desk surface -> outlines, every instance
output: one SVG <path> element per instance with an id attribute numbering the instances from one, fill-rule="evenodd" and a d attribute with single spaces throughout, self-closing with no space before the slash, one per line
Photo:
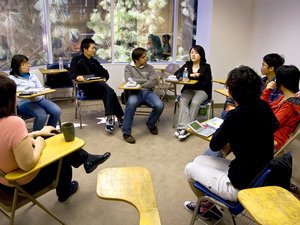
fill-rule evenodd
<path id="1" fill-rule="evenodd" d="M 189 81 L 185 81 L 179 80 L 181 81 L 175 80 L 170 80 L 166 79 L 165 82 L 167 82 L 175 84 L 194 84 L 198 82 L 198 80 L 193 80 L 189 79 Z"/>
<path id="2" fill-rule="evenodd" d="M 40 68 L 39 70 L 42 74 L 47 75 L 53 75 L 63 73 L 65 73 L 69 71 L 66 69 L 61 70 L 59 69 L 52 69 Z"/>
<path id="3" fill-rule="evenodd" d="M 218 93 L 227 97 L 229 97 L 229 94 L 227 89 L 214 89 L 214 91 Z"/>
<path id="4" fill-rule="evenodd" d="M 213 79 L 212 82 L 221 84 L 225 85 L 226 84 L 226 80 L 220 79 Z"/>
<path id="5" fill-rule="evenodd" d="M 274 186 L 265 186 L 267 187 L 252 188 L 239 191 L 238 195 L 238 199 L 240 202 L 258 224 L 269 225 L 281 225 L 283 224 L 288 225 L 292 225 L 299 224 L 300 220 L 300 201 L 293 195 L 288 191 L 280 187 Z"/>
<path id="6" fill-rule="evenodd" d="M 97 182 L 97 193 L 98 197 L 106 199 L 121 200 L 127 202 L 131 204 L 137 208 L 140 214 L 140 225 L 161 225 L 156 202 L 154 192 L 151 175 L 149 171 L 142 167 L 122 167 L 118 168 L 107 168 L 102 170 L 98 173 Z"/>
<path id="7" fill-rule="evenodd" d="M 40 91 L 34 94 L 28 95 L 24 95 L 20 96 L 20 94 L 19 96 L 20 92 L 17 94 L 17 97 L 23 99 L 29 99 L 34 98 L 41 95 L 44 95 L 52 93 L 56 91 L 55 89 L 46 89 L 41 91 Z"/>
<path id="8" fill-rule="evenodd" d="M 74 81 L 78 84 L 85 84 L 97 82 L 105 82 L 107 81 L 103 78 L 99 78 L 101 79 L 88 80 L 80 81 Z"/>
<path id="9" fill-rule="evenodd" d="M 79 149 L 83 146 L 85 142 L 81 139 L 75 137 L 74 141 L 68 142 L 67 143 L 64 139 L 63 134 L 58 134 L 46 140 L 46 147 L 45 147 L 37 164 L 34 168 L 27 172 L 24 171 L 20 169 L 16 170 L 5 175 L 5 178 L 10 181 L 12 181 L 20 179 L 35 171 L 39 170 L 44 167 L 75 151 Z"/>
<path id="10" fill-rule="evenodd" d="M 120 89 L 127 90 L 141 90 L 142 89 L 141 85 L 137 85 L 136 87 L 125 87 L 126 82 L 124 82 L 120 84 L 118 88 Z"/>

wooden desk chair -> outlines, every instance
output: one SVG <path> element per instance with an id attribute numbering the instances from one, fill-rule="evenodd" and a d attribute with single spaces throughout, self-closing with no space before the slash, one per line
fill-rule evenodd
<path id="1" fill-rule="evenodd" d="M 82 108 L 84 107 L 88 108 L 90 107 L 97 108 L 100 112 L 104 107 L 104 105 L 101 98 L 89 99 L 84 99 L 79 96 L 79 84 L 82 82 L 73 81 L 74 88 L 73 89 L 74 94 L 73 94 L 75 97 L 75 119 L 77 119 L 79 115 L 80 130 L 81 128 L 82 130 Z M 91 83 L 94 82 L 103 82 L 101 81 L 87 81 Z"/>
<path id="2" fill-rule="evenodd" d="M 300 133 L 300 123 L 298 123 L 298 125 L 295 130 L 290 136 L 290 137 L 282 147 L 276 152 L 275 151 L 274 157 L 276 157 L 276 158 L 280 156 L 285 152 L 287 147 L 297 138 Z"/>
<path id="3" fill-rule="evenodd" d="M 202 200 L 208 200 L 208 201 L 213 203 L 217 209 L 221 212 L 222 216 L 216 214 L 213 210 L 213 208 L 209 209 L 210 212 L 215 215 L 219 219 L 216 221 L 210 221 L 209 225 L 210 224 L 220 224 L 218 223 L 222 222 L 225 224 L 236 225 L 235 219 L 235 215 L 236 216 L 240 214 L 244 211 L 244 209 L 240 202 L 232 202 L 222 198 L 212 192 L 207 188 L 200 183 L 196 181 L 194 183 L 194 187 L 204 194 L 203 195 L 199 197 L 191 220 L 189 225 L 193 225 L 198 217 L 199 207 L 200 209 L 200 204 Z M 249 188 L 262 186 L 272 170 L 271 166 L 267 166 L 252 182 L 249 186 Z M 207 224 L 202 220 L 199 216 L 199 220 L 205 224 Z M 247 217 L 246 215 L 243 216 Z M 214 223 L 211 222 L 216 222 Z"/>
<path id="4" fill-rule="evenodd" d="M 174 84 L 165 82 L 169 75 L 173 75 L 180 67 L 178 64 L 174 63 L 170 63 L 163 69 L 155 69 L 160 71 L 158 73 L 157 71 L 158 80 L 158 84 L 155 89 L 156 93 L 157 91 L 159 95 L 161 99 L 161 100 L 166 99 L 168 102 L 168 97 L 167 93 L 170 91 L 174 93 L 175 95 L 176 91 L 175 89 L 176 87 Z"/>
<path id="5" fill-rule="evenodd" d="M 119 168 L 107 168 L 102 170 L 98 173 L 97 182 L 97 194 L 100 198 L 124 201 L 133 205 L 139 211 L 140 217 L 140 225 L 161 225 L 159 214 L 157 207 L 152 181 L 150 173 L 147 169 L 140 167 L 121 167 Z"/>
<path id="6" fill-rule="evenodd" d="M 269 225 L 292 225 L 299 224 L 300 220 L 300 201 L 288 191 L 286 189 L 276 186 L 264 186 L 266 187 L 261 187 L 241 190 L 238 194 L 238 199 L 240 202 L 258 224 Z"/>

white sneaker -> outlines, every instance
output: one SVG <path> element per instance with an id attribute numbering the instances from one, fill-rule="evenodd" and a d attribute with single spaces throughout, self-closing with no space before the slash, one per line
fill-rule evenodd
<path id="1" fill-rule="evenodd" d="M 182 131 L 178 137 L 179 140 L 183 140 L 187 138 L 189 135 L 190 137 L 190 133 L 185 130 L 182 130 L 183 132 Z"/>
<path id="2" fill-rule="evenodd" d="M 184 133 L 184 130 L 177 130 L 174 134 L 177 138 Z"/>

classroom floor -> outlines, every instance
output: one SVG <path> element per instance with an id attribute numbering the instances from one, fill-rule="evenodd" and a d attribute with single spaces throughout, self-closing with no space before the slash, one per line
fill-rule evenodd
<path id="1" fill-rule="evenodd" d="M 84 148 L 91 153 L 97 154 L 101 154 L 107 151 L 111 152 L 111 158 L 106 162 L 100 166 L 92 174 L 86 174 L 82 167 L 73 170 L 73 176 L 79 183 L 79 191 L 63 203 L 58 202 L 55 191 L 51 191 L 39 199 L 44 204 L 68 225 L 139 225 L 139 216 L 137 211 L 132 205 L 118 201 L 103 200 L 97 197 L 96 192 L 96 184 L 97 172 L 103 168 L 114 167 L 139 166 L 146 167 L 151 173 L 158 207 L 162 225 L 188 225 L 192 215 L 183 208 L 183 202 L 187 200 L 197 200 L 190 188 L 184 174 L 184 168 L 187 163 L 194 159 L 194 157 L 202 153 L 208 147 L 208 142 L 195 136 L 191 136 L 186 140 L 181 142 L 174 137 L 174 130 L 172 126 L 174 101 L 172 99 L 165 103 L 165 109 L 158 124 L 159 135 L 155 136 L 150 133 L 146 125 L 146 116 L 135 116 L 132 135 L 136 138 L 136 144 L 128 144 L 123 140 L 121 130 L 117 127 L 113 135 L 106 134 L 104 124 L 96 124 L 101 120 L 95 118 L 103 116 L 103 111 L 99 112 L 95 108 L 91 108 L 83 113 L 83 122 L 88 125 L 82 129 L 76 128 L 76 136 L 84 139 L 86 143 Z M 18 210 L 16 214 L 15 225 L 49 225 L 58 224 L 49 215 L 36 206 L 27 205 Z M 61 102 L 57 102 L 62 109 L 62 122 L 70 122 L 79 123 L 74 118 L 74 104 L 69 101 Z M 249 220 L 242 217 L 237 217 L 237 224 L 243 225 L 249 223 Z M 9 224 L 8 220 L 0 213 L 0 225 Z M 215 110 L 215 116 L 220 116 L 221 108 Z"/>

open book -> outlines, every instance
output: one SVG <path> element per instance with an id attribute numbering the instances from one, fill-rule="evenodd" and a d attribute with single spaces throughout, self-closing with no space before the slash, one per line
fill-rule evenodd
<path id="1" fill-rule="evenodd" d="M 198 121 L 197 120 L 193 121 L 192 122 L 188 124 L 188 128 L 189 126 L 193 131 L 199 135 L 206 137 L 208 137 L 215 133 L 216 129 L 218 129 L 221 124 L 222 124 L 223 120 L 223 119 L 216 117 L 215 117 L 211 119 L 202 124 Z"/>

